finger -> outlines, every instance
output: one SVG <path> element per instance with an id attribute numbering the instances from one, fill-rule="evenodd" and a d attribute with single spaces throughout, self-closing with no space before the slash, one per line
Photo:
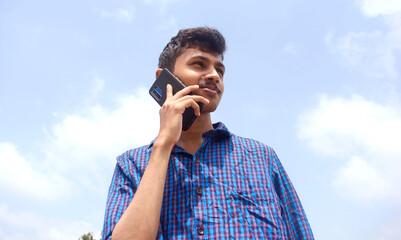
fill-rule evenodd
<path id="1" fill-rule="evenodd" d="M 168 99 L 170 97 L 173 96 L 173 90 L 171 85 L 169 84 L 167 84 L 166 89 L 166 95 Z"/>
<path id="2" fill-rule="evenodd" d="M 174 96 L 177 98 L 179 98 L 189 94 L 193 91 L 200 89 L 198 85 L 192 85 L 187 87 L 186 87 L 183 89 L 177 92 Z"/>
<path id="3" fill-rule="evenodd" d="M 200 102 L 204 104 L 208 104 L 209 102 L 210 101 L 206 98 L 202 96 L 196 95 L 188 95 L 184 96 L 176 100 L 177 103 L 179 103 L 187 100 L 190 99 L 196 102 Z"/>
<path id="4" fill-rule="evenodd" d="M 184 101 L 183 101 L 178 104 L 177 103 L 177 108 L 181 109 L 181 115 L 184 112 L 186 108 L 191 107 L 195 110 L 194 111 L 195 115 L 200 116 L 200 107 L 198 103 L 192 99 L 188 99 Z"/>

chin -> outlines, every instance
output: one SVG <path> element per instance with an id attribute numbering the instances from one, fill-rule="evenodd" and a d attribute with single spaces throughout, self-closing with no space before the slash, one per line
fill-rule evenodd
<path id="1" fill-rule="evenodd" d="M 201 113 L 209 113 L 214 112 L 217 108 L 217 106 L 204 106 L 204 107 Z"/>

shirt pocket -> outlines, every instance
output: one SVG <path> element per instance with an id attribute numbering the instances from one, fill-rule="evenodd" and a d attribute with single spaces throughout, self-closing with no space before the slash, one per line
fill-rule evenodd
<path id="1" fill-rule="evenodd" d="M 235 239 L 263 239 L 267 237 L 278 236 L 280 235 L 278 225 L 281 219 L 280 212 L 280 205 L 274 198 L 269 198 L 269 194 L 259 194 L 263 191 L 268 191 L 265 189 L 259 189 L 255 188 L 251 190 L 239 191 L 230 191 L 227 198 L 229 218 L 228 223 L 230 230 L 230 234 Z"/>

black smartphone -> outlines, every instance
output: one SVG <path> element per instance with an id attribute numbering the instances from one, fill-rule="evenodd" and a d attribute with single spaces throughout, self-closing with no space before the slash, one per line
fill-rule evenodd
<path id="1" fill-rule="evenodd" d="M 167 69 L 163 69 L 151 87 L 149 91 L 150 95 L 155 99 L 157 103 L 161 106 L 163 105 L 165 101 L 167 96 L 166 92 L 167 84 L 170 84 L 173 88 L 173 94 L 175 94 L 179 91 L 186 87 L 185 85 Z M 187 107 L 183 113 L 182 128 L 184 131 L 188 130 L 196 118 L 193 107 Z M 203 103 L 198 103 L 200 107 L 201 112 L 203 108 Z"/>

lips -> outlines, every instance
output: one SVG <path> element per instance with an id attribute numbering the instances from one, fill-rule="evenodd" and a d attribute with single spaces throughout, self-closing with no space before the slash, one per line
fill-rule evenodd
<path id="1" fill-rule="evenodd" d="M 217 86 L 216 84 L 212 83 L 199 83 L 199 87 L 203 90 L 207 91 L 208 92 L 220 94 L 221 92 L 221 91 Z"/>

